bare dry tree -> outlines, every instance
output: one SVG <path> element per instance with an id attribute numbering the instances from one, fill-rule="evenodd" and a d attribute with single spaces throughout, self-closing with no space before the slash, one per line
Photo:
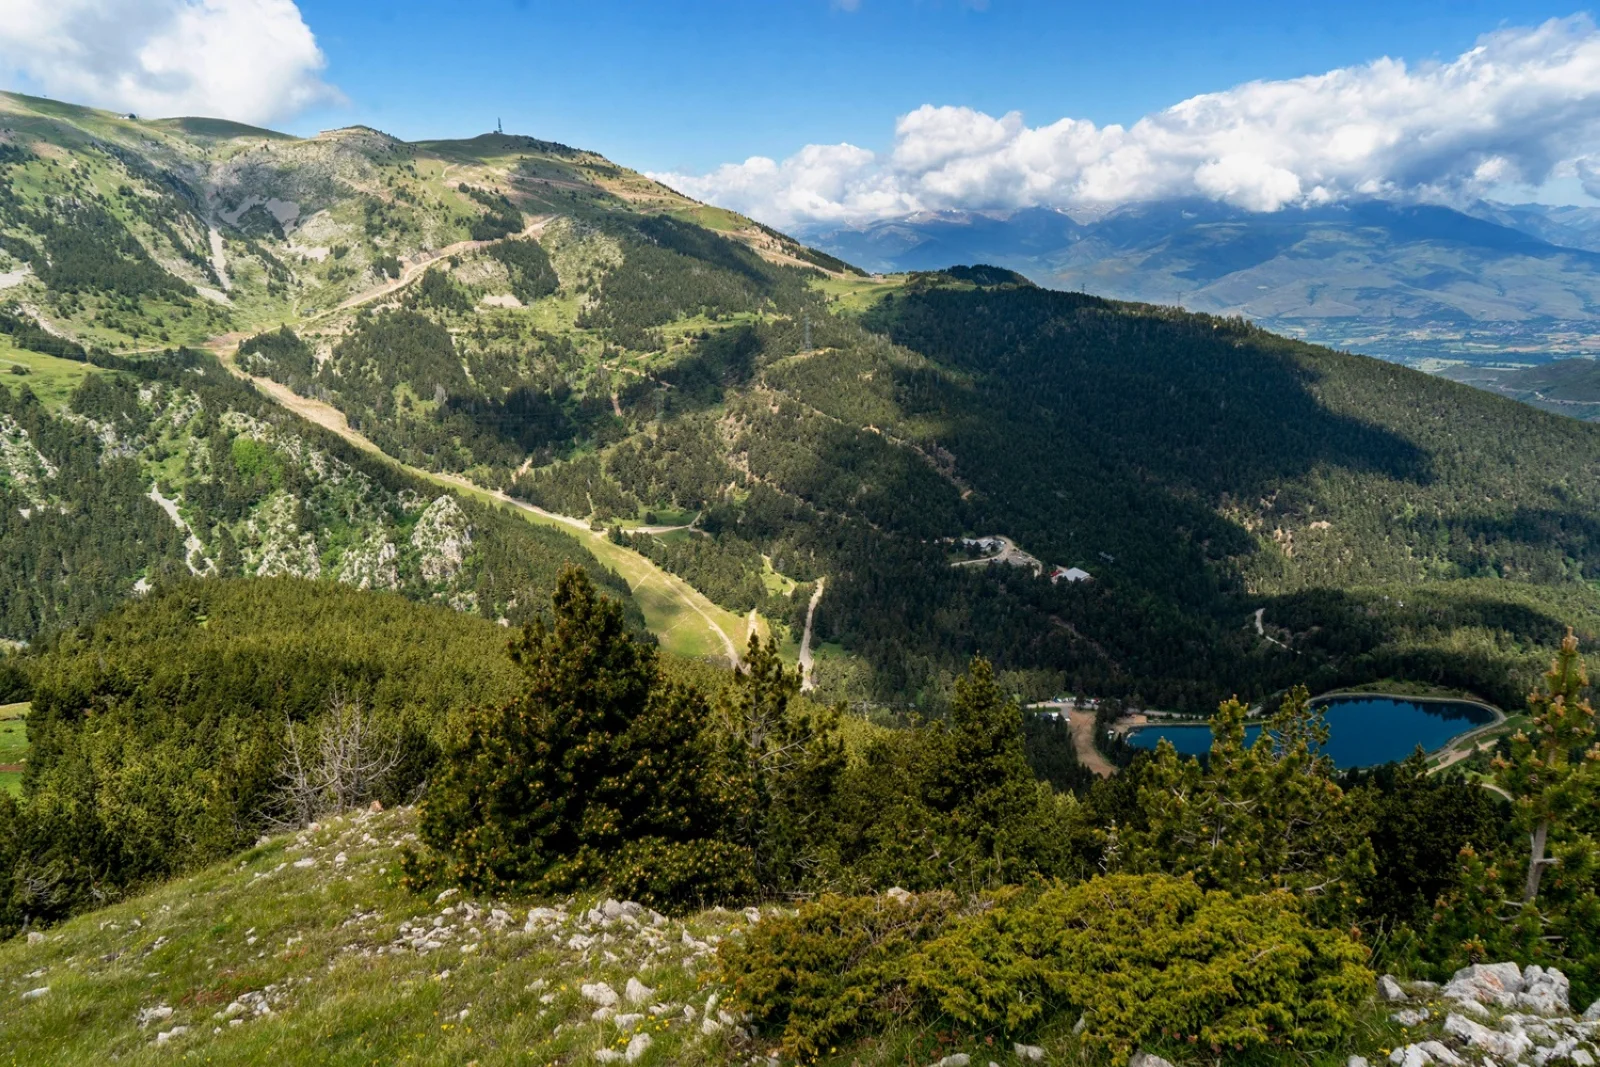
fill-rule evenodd
<path id="1" fill-rule="evenodd" d="M 25 910 L 22 925 L 23 932 L 31 927 L 34 915 L 50 913 L 62 899 L 64 888 L 64 866 L 59 859 L 43 863 L 24 860 L 13 874 L 20 904 Z M 97 903 L 100 896 L 96 893 Z"/>
<path id="2" fill-rule="evenodd" d="M 319 816 L 341 814 L 363 806 L 372 800 L 402 756 L 399 745 L 379 725 L 361 700 L 348 699 L 338 690 L 331 695 L 328 709 L 312 730 L 291 721 L 286 724 L 285 751 L 279 766 L 278 813 L 274 821 L 282 827 L 302 828 Z"/>

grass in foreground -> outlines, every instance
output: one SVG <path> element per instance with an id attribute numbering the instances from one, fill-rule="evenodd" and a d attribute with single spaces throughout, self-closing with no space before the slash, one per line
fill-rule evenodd
<path id="1" fill-rule="evenodd" d="M 734 1028 L 720 1021 L 703 1033 L 713 942 L 748 924 L 745 915 L 717 911 L 682 922 L 642 915 L 601 924 L 584 918 L 588 902 L 554 902 L 565 918 L 528 924 L 529 906 L 413 895 L 399 886 L 398 849 L 411 838 L 411 813 L 404 811 L 337 819 L 314 831 L 269 840 L 239 858 L 50 930 L 33 943 L 22 937 L 0 947 L 0 1064 L 166 1063 L 178 1060 L 212 1064 L 535 1064 L 595 1062 L 595 1051 L 649 1044 L 638 1064 L 711 1064 L 733 1059 Z M 596 1005 L 580 987 L 602 981 L 622 996 L 614 1019 L 593 1020 Z M 632 977 L 651 991 L 634 1005 L 625 996 Z"/>
<path id="2" fill-rule="evenodd" d="M 492 901 L 415 895 L 399 887 L 399 850 L 414 838 L 414 812 L 404 809 L 335 819 L 314 830 L 269 839 L 234 859 L 42 933 L 0 945 L 0 1064 L 126 1064 L 421 1065 L 590 1064 L 633 1048 L 641 1066 L 765 1063 L 770 1050 L 718 1006 L 726 991 L 715 980 L 714 946 L 772 913 L 716 909 L 680 920 L 613 908 L 609 919 L 596 900 Z M 1009 1044 L 938 1025 L 905 1025 L 820 1058 L 823 1067 L 922 1065 L 962 1051 L 978 1065 L 1019 1063 Z M 1400 1041 L 1400 1028 L 1375 1004 L 1364 1013 L 1354 1045 L 1373 1059 Z M 1039 1036 L 1047 1064 L 1097 1063 L 1078 1054 L 1068 1021 Z M 1272 1061 L 1307 1067 L 1342 1065 L 1349 1048 L 1323 1053 L 1289 1053 Z M 614 1011 L 597 1019 L 593 985 L 603 982 L 620 997 Z"/>

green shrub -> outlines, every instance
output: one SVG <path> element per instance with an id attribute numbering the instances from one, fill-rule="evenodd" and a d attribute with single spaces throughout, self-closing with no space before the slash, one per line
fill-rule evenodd
<path id="1" fill-rule="evenodd" d="M 840 778 L 834 828 L 836 869 L 823 871 L 835 887 L 880 888 L 896 884 L 915 890 L 954 887 L 969 891 L 1042 877 L 1083 877 L 1095 836 L 1071 794 L 1057 794 L 1048 784 L 1037 781 L 1025 757 L 1020 706 L 1000 690 L 990 663 L 978 657 L 959 680 L 948 719 L 915 729 L 896 731 L 870 744 Z"/>
<path id="2" fill-rule="evenodd" d="M 1237 897 L 1170 876 L 1110 876 L 1029 895 L 1014 887 L 1001 890 L 984 906 L 963 910 L 948 891 L 909 897 L 823 897 L 790 917 L 764 921 L 742 940 L 721 947 L 721 978 L 731 985 L 730 1004 L 750 1013 L 755 1028 L 778 1041 L 788 1055 L 805 1058 L 907 1019 L 1013 1037 L 1084 1020 L 1079 1039 L 1086 1048 L 1122 1064 L 1140 1046 L 1177 1041 L 1217 1053 L 1279 1048 L 1299 1050 L 1328 1045 L 1346 1036 L 1354 1024 L 1353 1011 L 1370 993 L 1374 977 L 1365 967 L 1366 951 L 1343 933 L 1311 927 L 1288 892 Z"/>
<path id="3" fill-rule="evenodd" d="M 943 931 L 957 912 L 958 898 L 952 893 L 929 893 L 898 900 L 890 896 L 860 897 L 825 896 L 802 906 L 796 916 L 764 920 L 742 940 L 724 942 L 720 952 L 722 978 L 730 985 L 729 1004 L 750 1014 L 757 1029 L 778 1038 L 786 1056 L 810 1059 L 838 1042 L 888 1024 L 911 1009 L 907 986 L 907 959 L 913 951 Z"/>
<path id="4" fill-rule="evenodd" d="M 1083 1018 L 1082 1041 L 1122 1061 L 1143 1044 L 1165 1038 L 1187 1042 L 1213 1051 L 1326 1045 L 1346 1035 L 1353 1024 L 1352 1011 L 1371 991 L 1373 976 L 1364 966 L 1366 951 L 1342 933 L 1309 926 L 1293 896 L 1283 892 L 1237 897 L 1218 891 L 1204 891 L 1188 878 L 1120 875 L 1095 879 L 1077 886 L 1051 888 L 1028 902 L 992 909 L 959 922 L 908 960 L 909 986 L 922 1005 L 980 1030 L 1019 1033 L 1047 1024 L 1054 1017 Z"/>

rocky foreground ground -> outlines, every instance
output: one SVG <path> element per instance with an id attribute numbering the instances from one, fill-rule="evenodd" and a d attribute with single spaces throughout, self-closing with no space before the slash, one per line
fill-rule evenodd
<path id="1" fill-rule="evenodd" d="M 0 1064 L 171 1064 L 477 1064 L 765 1065 L 776 1062 L 769 1045 L 726 1005 L 727 990 L 714 977 L 717 945 L 774 916 L 776 908 L 720 909 L 674 918 L 624 900 L 586 899 L 535 902 L 472 899 L 457 891 L 418 897 L 399 886 L 398 854 L 415 840 L 413 811 L 366 812 L 265 841 L 241 857 L 138 897 L 0 946 Z M 1596 1066 L 1600 1002 L 1579 1016 L 1570 1008 L 1567 979 L 1558 972 L 1504 963 L 1465 969 L 1445 986 L 1380 978 L 1351 1050 L 1294 1058 L 1297 1065 L 1372 1067 L 1500 1067 Z M 823 1060 L 826 1064 L 971 1067 L 1081 1063 L 1071 1029 L 1041 1034 L 1024 1044 L 911 1025 Z M 1139 1055 L 1132 1067 L 1167 1067 L 1154 1050 Z"/>
<path id="2" fill-rule="evenodd" d="M 1508 1064 L 1527 1064 L 1538 1067 L 1567 1061 L 1580 1067 L 1594 1067 L 1600 1035 L 1600 1000 L 1576 1017 L 1569 1003 L 1569 981 L 1559 970 L 1505 963 L 1475 965 L 1457 972 L 1443 988 L 1428 982 L 1403 983 L 1388 974 L 1378 980 L 1379 1000 L 1397 1006 L 1389 1018 L 1403 1027 L 1407 1042 L 1389 1051 L 1389 1061 L 1397 1067 L 1467 1067 L 1470 1063 L 1493 1067 Z M 1352 1057 L 1349 1067 L 1368 1067 L 1364 1057 Z"/>

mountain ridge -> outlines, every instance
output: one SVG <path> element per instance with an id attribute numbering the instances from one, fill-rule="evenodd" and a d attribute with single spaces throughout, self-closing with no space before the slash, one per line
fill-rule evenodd
<path id="1" fill-rule="evenodd" d="M 1496 694 L 1515 693 L 1568 619 L 1592 626 L 1587 506 L 1596 442 L 1585 430 L 1380 363 L 1298 344 L 1234 320 L 1040 289 L 994 267 L 871 278 L 770 228 L 692 201 L 585 150 L 504 134 L 410 145 L 364 129 L 284 141 L 180 136 L 98 111 L 63 132 L 51 114 L 5 120 L 13 194 L 0 208 L 10 316 L 40 329 L 1 335 L 23 383 L 44 380 L 45 326 L 70 334 L 100 364 L 28 417 L 56 470 L 105 465 L 117 446 L 63 435 L 55 427 L 149 420 L 142 397 L 189 359 L 206 380 L 224 367 L 166 350 L 204 343 L 271 395 L 209 401 L 180 437 L 139 439 L 127 492 L 169 500 L 207 560 L 231 560 L 224 573 L 258 573 L 258 531 L 292 532 L 305 566 L 332 578 L 357 542 L 381 559 L 417 519 L 409 512 L 376 541 L 315 506 L 326 475 L 260 456 L 233 407 L 267 401 L 307 411 L 428 481 L 502 508 L 508 499 L 563 518 L 547 543 L 622 571 L 656 638 L 681 652 L 717 657 L 751 633 L 773 633 L 792 662 L 810 621 L 818 693 L 862 702 L 937 708 L 965 659 L 984 651 L 1018 692 L 1039 700 L 1073 690 L 1186 709 L 1214 704 L 1224 686 L 1263 694 L 1297 679 L 1344 685 L 1383 670 Z M 960 540 L 1007 536 L 1042 574 L 961 567 Z M 41 467 L 19 447 L 4 477 L 21 513 L 35 514 Z M 1136 213 L 1083 221 L 1039 215 L 1063 233 L 1148 229 Z M 462 605 L 508 623 L 529 609 L 530 590 Z M 155 575 L 136 545 L 106 585 L 127 591 Z M 23 555 L 44 551 L 43 524 L 21 519 Z M 103 127 L 128 144 L 154 129 L 143 155 L 98 136 Z M 1091 580 L 1052 584 L 1058 566 Z M 199 292 L 227 280 L 225 302 Z M 1553 472 L 1525 484 L 1528 463 Z"/>
<path id="2" fill-rule="evenodd" d="M 1511 350 L 1535 355 L 1600 351 L 1600 259 L 1592 249 L 1550 243 L 1563 234 L 1586 244 L 1580 228 L 1549 225 L 1549 214 L 1482 204 L 1466 212 L 1435 205 L 1408 205 L 1375 200 L 1257 214 L 1201 199 L 1134 203 L 1093 215 L 1036 208 L 1010 213 L 956 213 L 877 222 L 858 228 L 806 227 L 801 234 L 844 258 L 855 258 L 876 270 L 931 270 L 957 262 L 990 261 L 1019 270 L 1040 284 L 1216 314 L 1242 315 L 1288 335 L 1409 362 L 1433 358 L 1482 359 Z"/>

